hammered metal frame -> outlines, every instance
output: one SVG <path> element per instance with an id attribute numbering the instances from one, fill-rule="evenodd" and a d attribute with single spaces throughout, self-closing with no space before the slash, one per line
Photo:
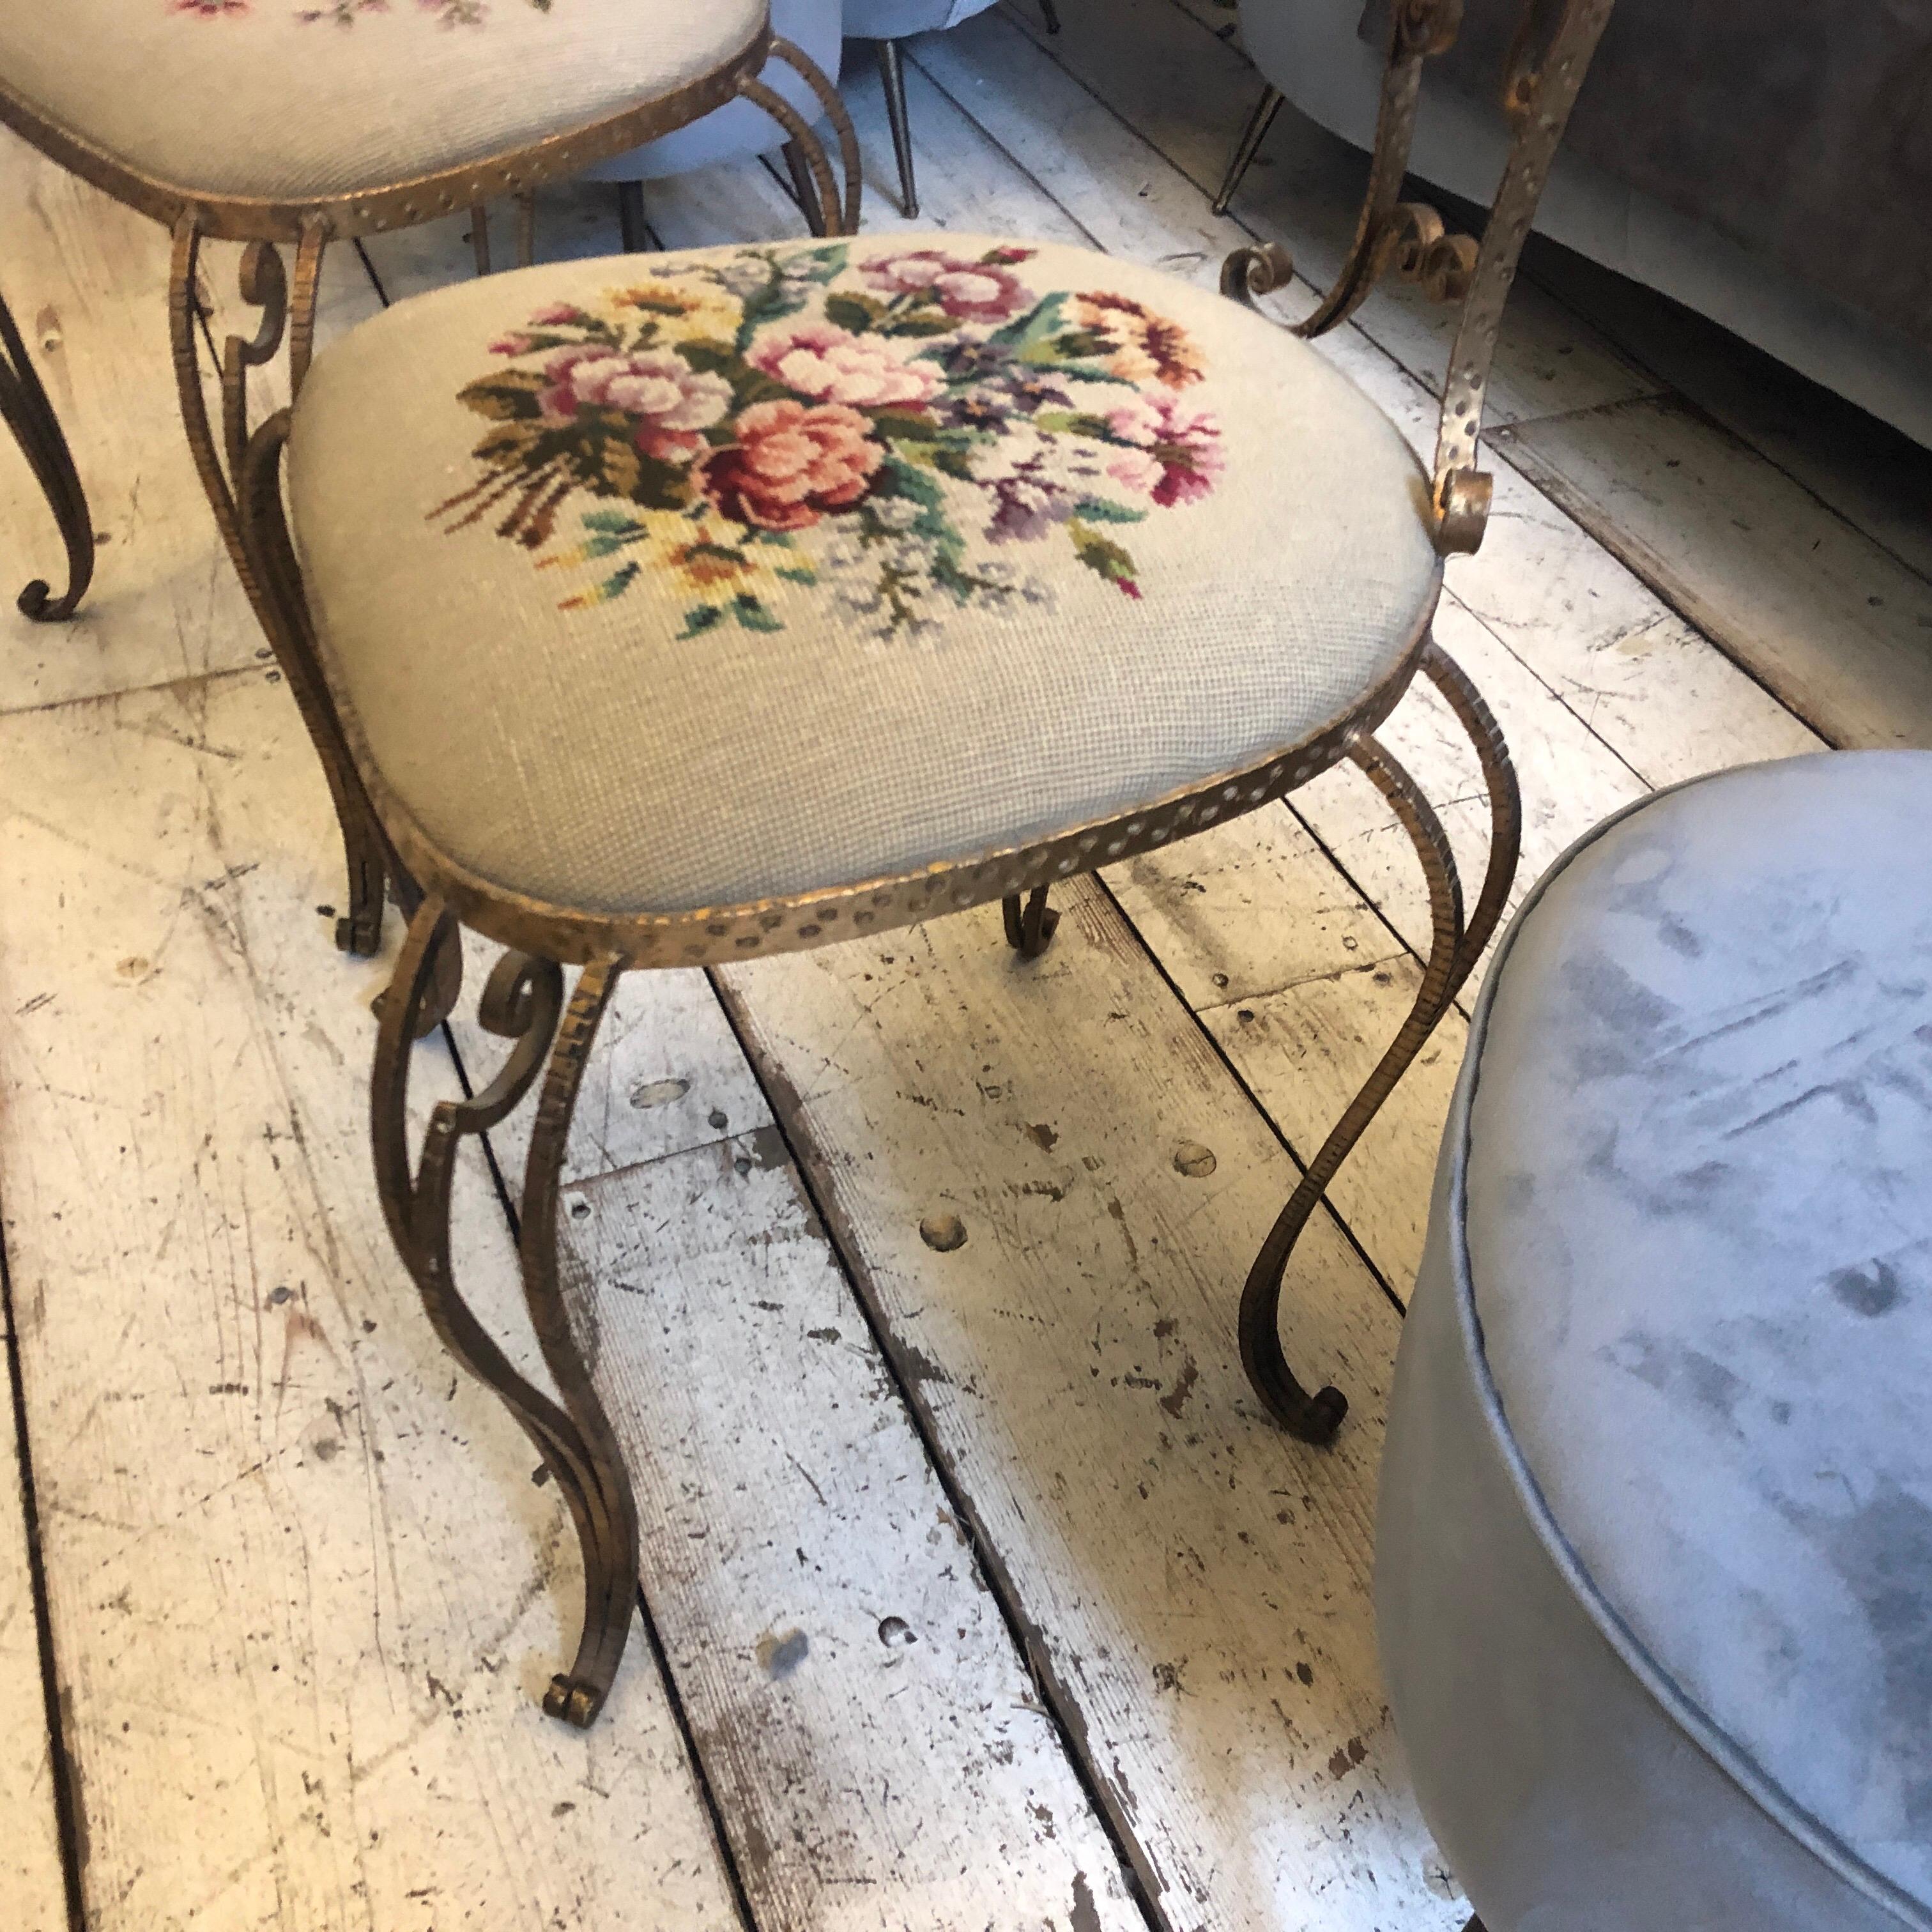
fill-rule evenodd
<path id="1" fill-rule="evenodd" d="M 44 579 L 30 580 L 18 594 L 17 607 L 25 616 L 37 622 L 62 621 L 71 616 L 89 583 L 94 566 L 96 542 L 86 495 L 63 430 L 4 297 L 0 297 L 0 416 L 14 436 L 55 518 L 65 550 L 68 568 L 67 586 L 57 598 Z"/>

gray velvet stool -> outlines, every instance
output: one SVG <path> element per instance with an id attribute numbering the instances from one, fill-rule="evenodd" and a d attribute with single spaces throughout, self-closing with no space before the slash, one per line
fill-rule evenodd
<path id="1" fill-rule="evenodd" d="M 1932 753 L 1830 754 L 1730 772 L 1660 795 L 1598 826 L 1540 882 L 1502 943 L 1478 1010 L 1441 1158 L 1430 1240 L 1400 1350 L 1382 1482 L 1376 1596 L 1384 1664 L 1424 1816 L 1490 1932 L 1848 1932 L 1932 1924 Z"/>

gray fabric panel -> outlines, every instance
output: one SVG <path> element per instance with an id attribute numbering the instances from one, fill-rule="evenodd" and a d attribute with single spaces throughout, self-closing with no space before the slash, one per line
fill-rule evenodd
<path id="1" fill-rule="evenodd" d="M 1606 1599 L 1690 1697 L 1802 1808 L 1916 1898 L 1932 1898 L 1932 1444 L 1922 1421 L 1932 1364 L 1932 754 L 1834 754 L 1729 774 L 1658 800 L 1578 853 L 1518 928 L 1492 1000 L 1473 1108 L 1467 1214 L 1470 1266 L 1490 1366 L 1512 1429 L 1556 1517 Z"/>
<path id="2" fill-rule="evenodd" d="M 1446 1150 L 1428 1244 L 1398 1354 L 1378 1512 L 1375 1594 L 1380 1652 L 1394 1714 L 1425 1820 L 1491 1932 L 1889 1932 L 1912 1922 L 1862 1894 L 1784 1830 L 1684 1733 L 1613 1648 L 1552 1559 L 1505 1463 L 1480 1380 L 1474 1336 L 1462 1324 L 1450 1256 L 1449 1160 Z M 1450 1122 L 1451 1142 L 1460 1137 L 1460 1098 Z"/>

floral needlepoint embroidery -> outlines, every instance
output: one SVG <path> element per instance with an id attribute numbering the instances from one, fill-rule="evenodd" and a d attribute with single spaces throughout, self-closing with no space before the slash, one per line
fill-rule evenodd
<path id="1" fill-rule="evenodd" d="M 883 639 L 934 634 L 958 610 L 1018 611 L 1052 599 L 1000 552 L 1064 535 L 1074 560 L 1130 598 L 1143 594 L 1123 532 L 1154 512 L 1195 503 L 1212 492 L 1225 462 L 1217 418 L 1183 393 L 1202 379 L 1202 358 L 1184 329 L 1129 298 L 1106 292 L 1034 293 L 1020 278 L 1032 250 L 998 247 L 970 261 L 930 247 L 854 257 L 844 242 L 796 248 L 746 248 L 721 260 L 673 265 L 591 305 L 550 304 L 489 346 L 507 364 L 464 387 L 458 400 L 490 425 L 473 450 L 481 475 L 431 513 L 452 531 L 482 524 L 536 553 L 538 568 L 612 566 L 563 602 L 578 609 L 624 596 L 647 571 L 681 603 L 685 637 L 730 622 L 754 632 L 782 629 L 781 610 L 802 590 L 828 596 L 868 634 Z M 558 541 L 560 519 L 574 510 L 579 534 Z"/>

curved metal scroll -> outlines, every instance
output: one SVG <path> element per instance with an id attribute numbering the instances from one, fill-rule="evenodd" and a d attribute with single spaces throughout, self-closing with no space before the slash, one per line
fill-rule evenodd
<path id="1" fill-rule="evenodd" d="M 198 352 L 202 233 L 190 214 L 176 228 L 169 302 L 172 357 L 184 427 L 215 522 L 262 630 L 296 698 L 329 786 L 344 844 L 349 902 L 334 930 L 337 945 L 351 952 L 369 956 L 378 950 L 386 877 L 402 878 L 357 778 L 316 659 L 280 509 L 278 458 L 288 426 L 286 410 L 269 419 L 276 427 L 266 441 L 250 436 L 248 375 L 269 362 L 287 341 L 291 394 L 298 392 L 312 357 L 315 310 L 328 230 L 318 223 L 306 227 L 296 251 L 292 292 L 278 248 L 259 240 L 244 248 L 238 280 L 242 300 L 262 313 L 254 336 L 228 335 L 220 356 L 220 441 L 211 422 Z"/>
<path id="2" fill-rule="evenodd" d="M 1392 13 L 1370 181 L 1350 248 L 1333 284 L 1310 316 L 1290 326 L 1296 334 L 1310 338 L 1330 330 L 1352 314 L 1390 266 L 1424 285 L 1437 300 L 1461 300 L 1478 250 L 1470 238 L 1446 234 L 1440 216 L 1425 205 L 1399 200 L 1412 142 L 1424 63 L 1451 46 L 1461 26 L 1463 0 L 1399 0 Z M 1292 259 L 1279 244 L 1238 249 L 1226 260 L 1220 279 L 1222 293 L 1244 301 L 1281 287 L 1292 275 Z"/>
<path id="3" fill-rule="evenodd" d="M 64 434 L 4 299 L 0 298 L 0 412 L 34 476 L 62 536 L 68 566 L 67 588 L 57 599 L 44 580 L 33 579 L 20 592 L 16 606 L 28 619 L 44 622 L 62 621 L 71 615 L 89 584 L 94 563 L 95 539 L 86 498 Z"/>
<path id="4" fill-rule="evenodd" d="M 861 155 L 854 129 L 841 98 L 818 65 L 792 42 L 779 37 L 772 41 L 771 54 L 793 68 L 806 82 L 824 106 L 838 138 L 846 185 L 843 200 L 839 196 L 829 161 L 818 136 L 791 103 L 760 79 L 748 76 L 740 82 L 739 93 L 778 122 L 811 172 L 820 213 L 807 206 L 807 218 L 816 233 L 856 234 L 859 225 L 862 188 Z"/>
<path id="5" fill-rule="evenodd" d="M 1346 1396 L 1331 1385 L 1310 1395 L 1288 1367 L 1280 1340 L 1279 1310 L 1286 1270 L 1301 1234 L 1341 1165 L 1426 1042 L 1482 954 L 1498 923 L 1520 856 L 1521 808 L 1514 774 L 1499 728 L 1474 686 L 1432 640 L 1425 648 L 1420 666 L 1450 706 L 1478 752 L 1491 807 L 1491 837 L 1484 879 L 1473 916 L 1466 922 L 1460 878 L 1452 850 L 1438 818 L 1405 768 L 1371 735 L 1356 741 L 1349 754 L 1386 799 L 1412 838 L 1431 896 L 1432 943 L 1421 984 L 1398 1034 L 1315 1156 L 1264 1244 L 1245 1283 L 1238 1325 L 1243 1364 L 1257 1394 L 1275 1418 L 1299 1438 L 1321 1445 L 1331 1440 L 1348 1409 Z"/>
<path id="6" fill-rule="evenodd" d="M 558 1279 L 556 1235 L 557 1190 L 565 1140 L 584 1063 L 622 965 L 608 959 L 586 968 L 566 1013 L 562 969 L 553 961 L 511 952 L 499 958 L 478 1004 L 482 1024 L 514 1044 L 496 1078 L 470 1100 L 440 1102 L 432 1112 L 420 1162 L 412 1177 L 407 1149 L 407 1089 L 412 1045 L 442 977 L 439 956 L 461 945 L 457 919 L 438 898 L 425 898 L 412 920 L 382 1012 L 372 1086 L 372 1136 L 377 1184 L 391 1233 L 438 1335 L 458 1362 L 492 1389 L 533 1442 L 569 1507 L 581 1545 L 585 1576 L 585 1619 L 573 1665 L 554 1678 L 544 1700 L 546 1711 L 582 1728 L 595 1720 L 611 1688 L 627 1641 L 638 1586 L 635 1507 L 615 1438 L 572 1338 Z M 550 1054 L 524 1191 L 519 1246 L 526 1300 L 545 1360 L 563 1398 L 561 1406 L 521 1376 L 477 1318 L 454 1284 L 450 1242 L 452 1189 L 460 1140 L 496 1126 L 515 1108 L 543 1071 Z"/>
<path id="7" fill-rule="evenodd" d="M 1018 893 L 1006 896 L 1002 902 L 1005 937 L 1010 946 L 1028 959 L 1040 957 L 1050 942 L 1060 920 L 1060 914 L 1048 904 L 1049 886 L 1036 886 L 1024 900 Z"/>
<path id="8" fill-rule="evenodd" d="M 1435 298 L 1462 304 L 1449 361 L 1432 478 L 1432 534 L 1442 554 L 1472 554 L 1482 542 L 1492 497 L 1492 478 L 1475 467 L 1486 389 L 1506 300 L 1557 146 L 1615 0 L 1526 0 L 1503 85 L 1502 105 L 1513 129 L 1510 151 L 1480 243 L 1446 232 L 1438 215 L 1423 204 L 1396 202 L 1412 139 L 1423 61 L 1451 44 L 1460 23 L 1462 0 L 1402 0 L 1394 17 L 1370 183 L 1352 247 L 1336 280 L 1313 314 L 1292 328 L 1300 335 L 1315 336 L 1350 315 L 1388 266 L 1420 283 Z M 1276 244 L 1238 249 L 1223 264 L 1222 292 L 1246 302 L 1283 286 L 1292 274 L 1292 259 Z"/>

